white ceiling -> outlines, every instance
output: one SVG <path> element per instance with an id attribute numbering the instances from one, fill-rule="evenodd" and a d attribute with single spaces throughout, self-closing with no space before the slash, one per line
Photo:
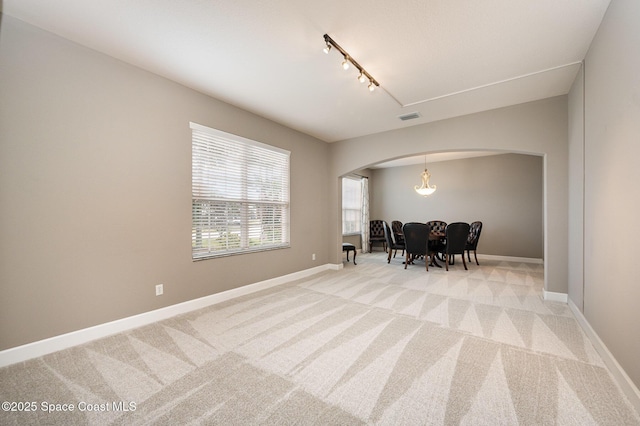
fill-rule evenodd
<path id="1" fill-rule="evenodd" d="M 0 0 L 2 12 L 290 127 L 330 142 L 568 93 L 583 58 L 609 4 L 609 0 L 327 0 L 323 1 L 307 0 Z M 383 88 L 372 93 L 357 81 L 355 68 L 345 71 L 340 68 L 342 57 L 335 49 L 328 55 L 322 54 L 326 32 L 378 81 Z M 421 118 L 404 122 L 397 116 L 419 111 Z"/>

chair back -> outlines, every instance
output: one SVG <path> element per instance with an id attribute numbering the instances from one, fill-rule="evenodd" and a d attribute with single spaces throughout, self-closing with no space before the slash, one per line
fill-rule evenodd
<path id="1" fill-rule="evenodd" d="M 463 254 L 465 249 L 467 240 L 469 235 L 470 227 L 469 223 L 458 222 L 449 224 L 446 228 L 446 247 L 445 249 L 447 254 Z"/>
<path id="2" fill-rule="evenodd" d="M 389 226 L 385 220 L 384 222 L 384 234 L 386 242 L 388 247 L 391 248 L 394 246 L 394 241 L 393 234 Z"/>
<path id="3" fill-rule="evenodd" d="M 399 243 L 403 243 L 404 241 L 404 237 L 402 231 L 403 223 L 400 221 L 394 220 L 391 225 L 392 231 L 396 242 Z"/>
<path id="4" fill-rule="evenodd" d="M 482 228 L 482 221 L 476 221 L 471 223 L 468 237 L 466 245 L 466 250 L 476 250 Z"/>
<path id="5" fill-rule="evenodd" d="M 439 220 L 433 220 L 427 222 L 427 225 L 429 225 L 432 232 L 445 233 L 447 225 L 447 223 L 443 221 Z"/>
<path id="6" fill-rule="evenodd" d="M 371 239 L 378 238 L 381 240 L 384 238 L 384 225 L 385 221 L 381 220 L 370 220 L 370 235 L 369 235 Z"/>
<path id="7" fill-rule="evenodd" d="M 403 225 L 403 232 L 405 240 L 405 248 L 407 253 L 413 255 L 428 255 L 428 245 L 430 229 L 429 225 L 422 223 L 411 222 Z"/>

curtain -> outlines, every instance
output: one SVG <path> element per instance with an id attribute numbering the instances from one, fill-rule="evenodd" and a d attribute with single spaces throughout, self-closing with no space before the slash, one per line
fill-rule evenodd
<path id="1" fill-rule="evenodd" d="M 368 178 L 363 176 L 362 181 L 362 214 L 361 233 L 361 237 L 362 253 L 367 253 L 370 251 L 369 242 L 369 192 Z"/>

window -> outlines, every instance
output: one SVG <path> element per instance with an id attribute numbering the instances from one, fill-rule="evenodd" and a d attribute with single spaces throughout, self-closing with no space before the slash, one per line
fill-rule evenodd
<path id="1" fill-rule="evenodd" d="M 192 258 L 196 260 L 243 253 L 289 247 L 289 151 L 284 150 L 203 126 L 191 122 L 192 136 Z"/>
<path id="2" fill-rule="evenodd" d="M 362 184 L 361 179 L 346 177 L 342 179 L 342 231 L 343 235 L 361 234 L 362 212 Z"/>

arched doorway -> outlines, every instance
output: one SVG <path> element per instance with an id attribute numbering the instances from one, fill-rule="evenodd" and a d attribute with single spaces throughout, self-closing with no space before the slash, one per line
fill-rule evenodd
<path id="1" fill-rule="evenodd" d="M 545 282 L 545 295 L 567 295 L 567 251 L 568 245 L 567 222 L 568 201 L 567 194 L 567 113 L 565 97 L 558 97 L 406 128 L 331 144 L 331 181 L 329 197 L 333 213 L 330 219 L 330 227 L 335 231 L 330 240 L 330 258 L 339 263 L 340 255 L 338 245 L 341 237 L 340 220 L 340 177 L 355 170 L 360 170 L 383 161 L 433 152 L 489 150 L 541 156 L 543 165 L 543 234 Z"/>

